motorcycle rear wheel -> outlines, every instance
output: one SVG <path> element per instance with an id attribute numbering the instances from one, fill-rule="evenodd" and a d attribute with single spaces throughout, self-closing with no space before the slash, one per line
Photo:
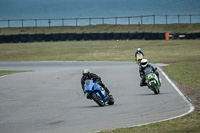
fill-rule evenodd
<path id="1" fill-rule="evenodd" d="M 96 93 L 94 93 L 92 94 L 92 98 L 100 107 L 101 105 L 101 107 L 105 105 L 105 104 L 103 100 L 102 96 L 97 96 Z"/>

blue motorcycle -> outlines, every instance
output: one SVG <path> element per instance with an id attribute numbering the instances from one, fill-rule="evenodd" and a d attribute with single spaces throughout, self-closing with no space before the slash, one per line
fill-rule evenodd
<path id="1" fill-rule="evenodd" d="M 86 80 L 85 83 L 85 88 L 84 92 L 87 93 L 87 98 L 88 98 L 92 100 L 93 99 L 98 105 L 102 107 L 103 106 L 107 104 L 109 105 L 113 105 L 114 103 L 114 99 L 113 97 L 108 95 L 106 92 L 103 87 L 101 87 L 98 83 L 94 83 L 93 80 Z"/>

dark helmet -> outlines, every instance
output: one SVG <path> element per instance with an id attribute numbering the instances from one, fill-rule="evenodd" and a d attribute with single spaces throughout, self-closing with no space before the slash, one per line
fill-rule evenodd
<path id="1" fill-rule="evenodd" d="M 137 51 L 140 52 L 141 52 L 141 48 L 138 48 Z"/>
<path id="2" fill-rule="evenodd" d="M 146 67 L 148 63 L 148 60 L 146 59 L 142 59 L 141 62 L 141 67 Z"/>

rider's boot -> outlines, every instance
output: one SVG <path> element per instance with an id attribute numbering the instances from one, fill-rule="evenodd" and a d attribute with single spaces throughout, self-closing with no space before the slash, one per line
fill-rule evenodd
<path id="1" fill-rule="evenodd" d="M 110 97 L 110 98 L 114 98 L 113 97 L 111 93 L 108 89 L 109 88 L 105 87 L 104 88 L 106 92 Z"/>

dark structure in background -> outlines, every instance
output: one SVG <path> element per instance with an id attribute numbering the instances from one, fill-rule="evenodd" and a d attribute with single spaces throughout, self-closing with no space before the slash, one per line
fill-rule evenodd
<path id="1" fill-rule="evenodd" d="M 46 41 L 44 42 L 57 41 L 71 41 L 90 40 L 132 40 L 136 39 L 140 40 L 144 39 L 145 40 L 165 40 L 166 38 L 165 33 L 154 33 L 150 32 L 134 33 L 126 32 L 128 33 L 115 33 L 111 32 L 113 33 L 65 33 L 45 34 L 28 34 L 8 35 L 0 35 L 0 43 L 16 43 L 23 42 L 21 43 L 34 42 L 39 42 Z M 170 34 L 170 39 L 196 39 L 200 38 L 200 32 L 196 33 L 180 33 Z"/>

